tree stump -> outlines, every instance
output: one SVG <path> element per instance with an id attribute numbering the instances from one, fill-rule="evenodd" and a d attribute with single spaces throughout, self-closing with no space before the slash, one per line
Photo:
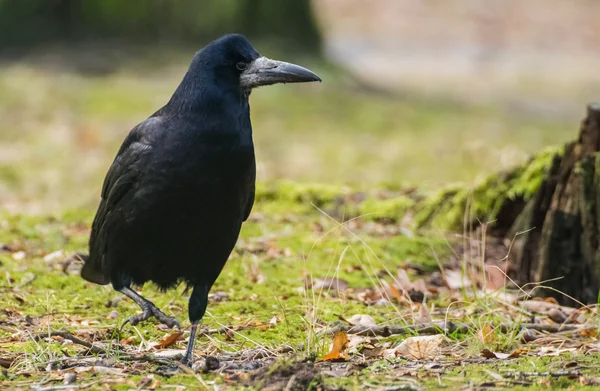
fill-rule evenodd
<path id="1" fill-rule="evenodd" d="M 600 254 L 599 247 L 600 203 L 600 104 L 588 105 L 586 120 L 582 121 L 579 139 L 566 145 L 562 156 L 556 155 L 541 184 L 531 199 L 526 204 L 507 230 L 506 237 L 514 241 L 511 252 L 510 258 L 516 267 L 516 278 L 521 284 L 529 282 L 537 283 L 551 289 L 541 289 L 538 293 L 555 297 L 564 304 L 587 303 L 597 303 L 600 286 Z"/>

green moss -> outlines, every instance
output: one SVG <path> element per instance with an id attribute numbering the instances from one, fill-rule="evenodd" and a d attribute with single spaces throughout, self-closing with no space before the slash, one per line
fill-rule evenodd
<path id="1" fill-rule="evenodd" d="M 403 196 L 398 196 L 398 197 L 387 199 L 382 199 L 368 198 L 359 204 L 358 209 L 358 214 L 362 216 L 363 214 L 367 220 L 393 221 L 399 221 L 411 207 L 415 205 L 415 201 L 409 197 Z"/>
<path id="2" fill-rule="evenodd" d="M 300 183 L 289 181 L 276 181 L 278 182 L 262 183 L 257 184 L 256 193 L 256 201 L 259 202 L 276 200 L 282 202 L 287 202 L 315 204 L 317 206 L 323 206 L 334 201 L 337 198 L 343 195 L 347 191 L 344 187 L 324 184 L 304 183 Z"/>
<path id="3" fill-rule="evenodd" d="M 563 148 L 548 148 L 533 158 L 528 162 L 511 170 L 492 175 L 470 188 L 462 184 L 456 184 L 437 191 L 415 206 L 415 222 L 418 227 L 433 227 L 444 230 L 451 231 L 462 230 L 465 224 L 475 224 L 479 221 L 486 222 L 495 220 L 498 213 L 505 202 L 517 200 L 528 201 L 535 193 L 544 179 L 544 175 L 550 167 L 555 157 L 562 154 Z"/>

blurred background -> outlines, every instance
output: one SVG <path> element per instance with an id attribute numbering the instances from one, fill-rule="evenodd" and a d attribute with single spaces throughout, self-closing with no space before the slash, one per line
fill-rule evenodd
<path id="1" fill-rule="evenodd" d="M 0 0 L 0 206 L 14 212 L 43 213 L 97 206 L 102 179 L 124 137 L 132 127 L 166 103 L 182 77 L 194 52 L 226 32 L 245 33 L 262 55 L 303 64 L 319 73 L 325 82 L 314 85 L 277 86 L 256 91 L 251 100 L 260 181 L 282 179 L 349 184 L 364 188 L 375 186 L 417 186 L 427 190 L 455 181 L 475 182 L 492 172 L 513 166 L 545 147 L 574 139 L 586 103 L 596 100 L 600 86 L 600 24 L 595 20 L 600 13 L 600 2 L 593 0 L 421 0 L 99 0 Z"/>

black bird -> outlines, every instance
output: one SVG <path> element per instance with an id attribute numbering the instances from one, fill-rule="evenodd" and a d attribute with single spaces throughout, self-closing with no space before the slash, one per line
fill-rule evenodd
<path id="1" fill-rule="evenodd" d="M 134 127 L 124 141 L 105 178 L 98 210 L 93 223 L 89 246 L 89 256 L 85 257 L 81 276 L 88 281 L 103 285 L 111 283 L 114 289 L 134 300 L 144 312 L 125 320 L 134 325 L 153 316 L 169 327 L 178 325 L 177 321 L 160 311 L 154 304 L 131 289 L 132 285 L 140 286 L 150 281 L 165 291 L 184 281 L 191 289 L 188 311 L 192 327 L 184 362 L 191 363 L 197 326 L 206 311 L 209 290 L 220 273 L 237 240 L 242 224 L 248 217 L 254 202 L 256 169 L 248 98 L 253 88 L 270 84 L 321 81 L 317 75 L 303 67 L 262 57 L 243 35 L 231 34 L 214 41 L 196 53 L 186 74 L 168 103 L 147 119 Z"/>

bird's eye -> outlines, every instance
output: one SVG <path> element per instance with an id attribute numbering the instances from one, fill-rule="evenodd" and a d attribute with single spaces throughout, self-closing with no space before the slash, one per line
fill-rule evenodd
<path id="1" fill-rule="evenodd" d="M 236 64 L 236 68 L 241 71 L 242 71 L 246 70 L 247 66 L 247 63 L 245 62 L 239 62 Z"/>

